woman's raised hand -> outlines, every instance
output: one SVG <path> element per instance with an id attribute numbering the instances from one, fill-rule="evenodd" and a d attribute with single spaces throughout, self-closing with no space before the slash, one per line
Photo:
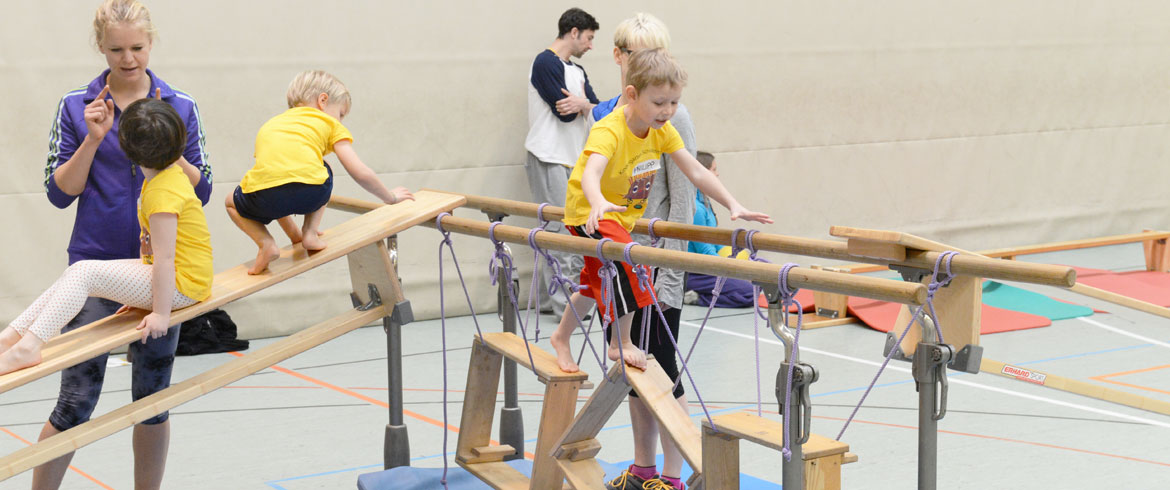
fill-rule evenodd
<path id="1" fill-rule="evenodd" d="M 109 92 L 109 87 L 107 84 L 94 100 L 85 107 L 83 115 L 89 135 L 95 138 L 99 141 L 103 139 L 113 125 L 114 117 L 114 104 L 112 99 L 107 99 L 106 96 Z"/>

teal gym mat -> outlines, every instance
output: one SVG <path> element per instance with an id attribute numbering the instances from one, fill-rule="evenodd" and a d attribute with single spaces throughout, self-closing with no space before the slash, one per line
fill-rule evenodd
<path id="1" fill-rule="evenodd" d="M 1092 315 L 1094 311 L 1089 307 L 1062 302 L 1041 294 L 993 281 L 984 281 L 983 286 L 983 303 L 992 306 L 1046 317 L 1053 321 Z"/>

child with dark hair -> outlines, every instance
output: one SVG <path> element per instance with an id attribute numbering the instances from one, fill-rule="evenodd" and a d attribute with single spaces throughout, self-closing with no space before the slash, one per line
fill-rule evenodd
<path id="1" fill-rule="evenodd" d="M 141 167 L 145 177 L 138 211 L 141 259 L 103 260 L 81 260 L 68 267 L 62 276 L 0 334 L 0 374 L 39 364 L 44 343 L 55 336 L 82 308 L 88 296 L 105 298 L 125 305 L 120 312 L 132 307 L 151 310 L 136 328 L 142 332 L 142 341 L 167 334 L 172 309 L 184 308 L 210 297 L 213 270 L 210 239 L 200 201 L 178 162 L 187 143 L 186 125 L 174 108 L 159 99 L 147 98 L 132 103 L 122 113 L 119 125 L 119 144 L 132 162 Z"/>
<path id="2" fill-rule="evenodd" d="M 684 297 L 688 304 L 697 304 L 708 307 L 714 299 L 716 307 L 738 308 L 751 307 L 755 298 L 753 285 L 749 281 L 733 278 L 726 278 L 717 299 L 713 293 L 718 277 L 699 273 L 688 273 L 686 277 L 686 286 L 687 292 Z M 693 225 L 716 227 L 718 223 L 709 198 L 697 190 Z M 719 248 L 712 244 L 692 241 L 688 245 L 688 252 L 717 256 L 730 256 L 730 247 L 726 246 Z M 711 153 L 699 150 L 696 160 L 715 175 L 718 176 L 718 165 Z"/>

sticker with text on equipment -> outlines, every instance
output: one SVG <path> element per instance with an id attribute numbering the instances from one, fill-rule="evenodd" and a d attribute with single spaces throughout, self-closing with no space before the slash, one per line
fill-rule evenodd
<path id="1" fill-rule="evenodd" d="M 1045 374 L 1005 364 L 1002 370 L 1003 374 L 1014 377 L 1021 380 L 1042 385 L 1045 383 L 1046 378 Z"/>

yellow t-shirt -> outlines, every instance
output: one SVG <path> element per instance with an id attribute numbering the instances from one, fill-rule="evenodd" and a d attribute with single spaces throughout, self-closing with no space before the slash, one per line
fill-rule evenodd
<path id="1" fill-rule="evenodd" d="M 144 183 L 139 202 L 138 217 L 141 229 L 140 239 L 143 244 L 142 261 L 147 264 L 153 263 L 153 256 L 150 244 L 150 228 L 149 217 L 156 213 L 170 213 L 178 216 L 175 249 L 175 285 L 178 291 L 189 298 L 200 301 L 210 296 L 213 273 L 212 250 L 210 244 L 210 238 L 201 202 L 196 195 L 190 181 L 178 164 L 173 164 Z"/>
<path id="2" fill-rule="evenodd" d="M 315 107 L 293 107 L 269 120 L 257 132 L 254 152 L 255 164 L 243 177 L 240 186 L 245 194 L 290 183 L 321 184 L 327 180 L 328 174 L 323 162 L 323 156 L 333 152 L 333 145 L 342 140 L 353 140 L 352 134 L 339 121 Z"/>
<path id="3" fill-rule="evenodd" d="M 564 224 L 571 226 L 584 225 L 588 219 L 591 207 L 582 190 L 581 181 L 589 155 L 596 152 L 610 159 L 600 181 L 601 192 L 609 202 L 628 207 L 624 213 L 606 213 L 604 218 L 615 220 L 628 230 L 632 230 L 636 221 L 643 215 L 650 190 L 656 174 L 661 165 L 661 154 L 672 153 L 684 147 L 683 141 L 675 128 L 668 122 L 660 129 L 651 128 L 645 138 L 639 138 L 630 131 L 624 112 L 624 105 L 615 109 L 592 127 L 583 151 L 576 163 L 569 179 L 566 197 Z"/>

